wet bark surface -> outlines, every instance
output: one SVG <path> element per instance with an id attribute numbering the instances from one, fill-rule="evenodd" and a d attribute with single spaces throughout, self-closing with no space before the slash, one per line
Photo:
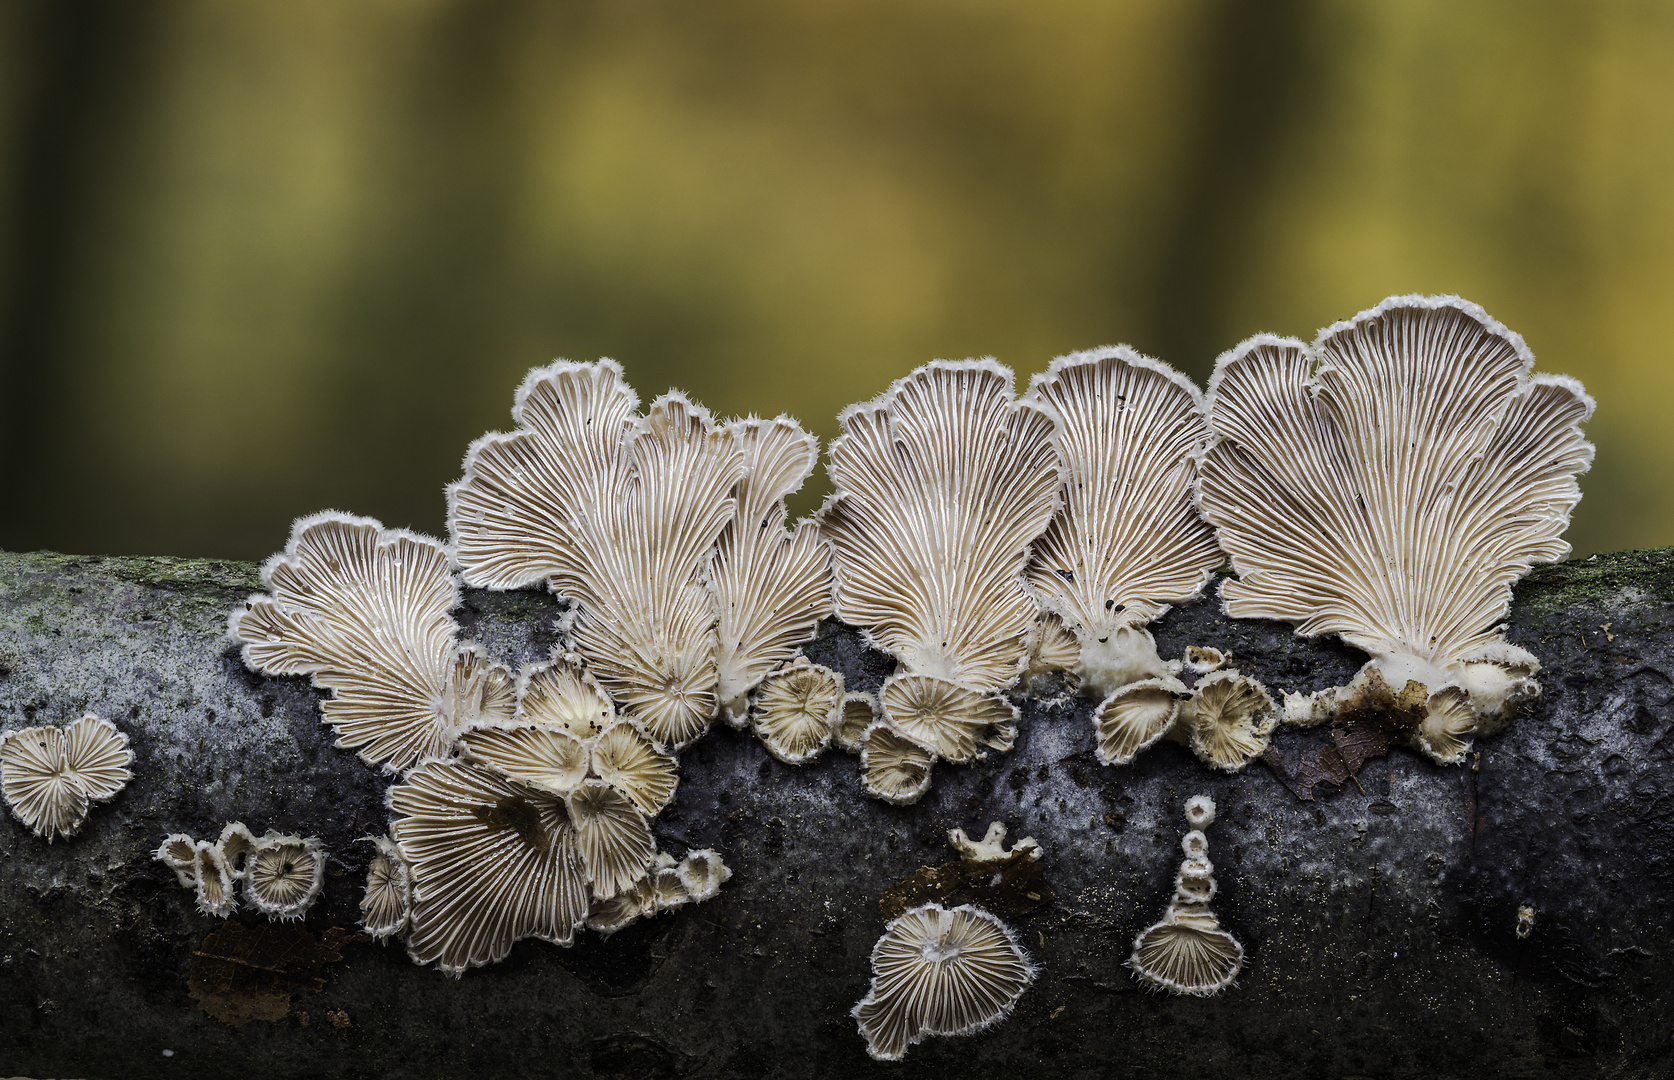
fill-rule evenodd
<path id="1" fill-rule="evenodd" d="M 1607 555 L 1539 570 L 1519 587 L 1508 637 L 1541 657 L 1543 697 L 1464 767 L 1441 768 L 1399 747 L 1304 802 L 1263 762 L 1236 776 L 1208 772 L 1183 748 L 1165 742 L 1122 769 L 1095 762 L 1087 699 L 1026 697 L 1016 749 L 970 766 L 941 765 L 920 805 L 896 809 L 861 794 L 856 759 L 835 751 L 802 768 L 777 763 L 749 736 L 721 728 L 683 754 L 680 790 L 654 826 L 663 850 L 716 847 L 736 875 L 716 898 L 565 949 L 524 941 L 504 962 L 451 979 L 411 964 L 401 947 L 353 937 L 371 836 L 386 831 L 385 775 L 335 747 L 307 680 L 250 674 L 223 633 L 228 612 L 260 583 L 247 563 L 0 554 L 0 729 L 64 722 L 93 711 L 131 736 L 136 779 L 73 839 L 47 845 L 8 816 L 0 822 L 0 1075 L 114 1077 L 701 1077 L 998 1075 L 1248 1077 L 1658 1077 L 1674 1069 L 1674 551 Z M 866 991 L 884 895 L 922 869 L 953 861 L 947 829 L 979 834 L 996 819 L 1044 846 L 1041 901 L 1011 919 L 1042 972 L 1007 1022 L 970 1038 L 926 1040 L 895 1067 L 869 1061 L 848 1010 Z M 322 837 L 331 857 L 323 898 L 301 925 L 205 917 L 151 852 L 173 831 L 211 839 L 227 821 Z M 1146 993 L 1123 966 L 1135 936 L 1163 913 L 1180 857 L 1184 799 L 1209 793 L 1221 809 L 1209 835 L 1220 890 L 1212 906 L 1249 956 L 1237 987 L 1212 1000 Z M 1365 658 L 1338 643 L 1297 639 L 1285 625 L 1226 620 L 1211 599 L 1172 610 L 1154 627 L 1163 655 L 1213 644 L 1276 693 L 1344 684 Z M 468 593 L 463 632 L 512 665 L 544 657 L 557 639 L 559 607 L 545 595 Z M 874 689 L 891 667 L 847 629 L 829 624 L 806 652 Z M 1277 750 L 1293 759 L 1320 752 L 1324 732 L 1282 731 Z M 1537 913 L 1526 939 L 1514 933 L 1523 904 Z"/>

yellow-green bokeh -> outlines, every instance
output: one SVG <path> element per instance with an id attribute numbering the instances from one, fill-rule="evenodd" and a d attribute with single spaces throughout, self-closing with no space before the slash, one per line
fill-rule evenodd
<path id="1" fill-rule="evenodd" d="M 1674 309 L 1674 6 L 1666 3 L 1234 0 L 872 0 L 569 3 L 365 0 L 32 2 L 0 10 L 0 442 L 6 449 L 0 547 L 259 557 L 282 546 L 291 517 L 329 506 L 439 533 L 445 485 L 472 437 L 507 424 L 512 392 L 526 368 L 554 357 L 617 357 L 645 398 L 677 385 L 722 414 L 791 412 L 828 439 L 837 413 L 929 358 L 993 354 L 1025 377 L 1062 352 L 1124 340 L 1204 379 L 1217 352 L 1260 330 L 1304 337 L 1395 292 L 1460 292 L 1524 335 L 1544 369 L 1579 376 L 1600 404 L 1590 432 L 1600 451 L 1570 537 L 1579 552 L 1674 543 L 1674 373 L 1665 325 Z"/>

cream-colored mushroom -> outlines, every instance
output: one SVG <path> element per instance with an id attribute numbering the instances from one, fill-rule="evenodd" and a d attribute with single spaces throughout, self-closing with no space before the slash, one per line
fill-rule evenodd
<path id="1" fill-rule="evenodd" d="M 188 834 L 170 834 L 152 855 L 156 860 L 165 864 L 175 871 L 179 885 L 184 888 L 194 888 L 195 882 L 196 850 L 196 840 Z"/>
<path id="2" fill-rule="evenodd" d="M 1271 698 L 1262 684 L 1233 670 L 1217 670 L 1200 679 L 1188 700 L 1182 704 L 1179 719 L 1186 731 L 1191 749 L 1206 764 L 1221 771 L 1238 772 L 1268 748 L 1271 734 L 1278 722 L 1279 714 Z"/>
<path id="3" fill-rule="evenodd" d="M 1120 765 L 1130 763 L 1137 754 L 1153 745 L 1167 733 L 1178 719 L 1181 700 L 1189 696 L 1185 686 L 1172 676 L 1132 682 L 1107 696 L 1093 712 L 1096 741 L 1095 754 L 1106 765 Z"/>
<path id="4" fill-rule="evenodd" d="M 585 781 L 567 796 L 565 802 L 575 834 L 575 847 L 581 856 L 594 896 L 609 897 L 631 886 L 642 876 L 656 851 L 646 816 L 625 793 L 599 779 Z"/>
<path id="5" fill-rule="evenodd" d="M 1232 985 L 1243 965 L 1243 947 L 1220 924 L 1208 905 L 1217 890 L 1208 856 L 1208 843 L 1203 830 L 1215 820 L 1216 806 L 1207 796 L 1195 796 L 1186 803 L 1186 816 L 1193 829 L 1182 839 L 1185 856 L 1177 876 L 1174 896 L 1162 919 L 1139 934 L 1127 965 L 1149 986 L 1182 995 L 1211 996 Z"/>
<path id="6" fill-rule="evenodd" d="M 919 744 L 895 731 L 887 721 L 880 721 L 868 729 L 861 745 L 861 774 L 863 787 L 868 793 L 895 805 L 909 805 L 918 801 L 928 789 L 935 756 Z"/>
<path id="7" fill-rule="evenodd" d="M 410 908 L 408 870 L 396 844 L 387 837 L 370 838 L 377 849 L 368 865 L 367 878 L 360 906 L 362 928 L 375 940 L 383 941 L 407 929 Z"/>
<path id="8" fill-rule="evenodd" d="M 269 917 L 284 920 L 300 920 L 318 898 L 324 883 L 325 856 L 319 839 L 269 832 L 259 839 L 248 858 L 243 883 L 245 901 Z"/>
<path id="9" fill-rule="evenodd" d="M 237 899 L 234 893 L 234 882 L 216 844 L 209 841 L 196 841 L 194 848 L 193 874 L 192 881 L 198 909 L 201 913 L 222 918 L 228 917 L 237 908 Z"/>
<path id="10" fill-rule="evenodd" d="M 131 779 L 132 754 L 127 736 L 108 721 L 89 714 L 61 728 L 46 726 L 17 730 L 0 737 L 0 794 L 14 815 L 36 835 L 51 841 L 76 835 L 85 823 L 91 804 L 112 800 Z"/>
<path id="11" fill-rule="evenodd" d="M 509 778 L 557 796 L 568 795 L 588 776 L 590 764 L 590 744 L 555 726 L 524 723 L 474 729 L 461 735 L 458 745 L 466 758 L 491 768 Z"/>
<path id="12" fill-rule="evenodd" d="M 689 851 L 675 868 L 680 881 L 694 902 L 706 901 L 718 895 L 722 884 L 731 879 L 732 873 L 717 852 L 708 848 Z"/>
<path id="13" fill-rule="evenodd" d="M 844 680 L 842 674 L 798 656 L 796 661 L 769 675 L 760 685 L 749 707 L 752 725 L 758 737 L 773 756 L 791 765 L 803 764 L 816 758 L 830 745 L 839 722 L 840 710 L 844 695 Z"/>
<path id="14" fill-rule="evenodd" d="M 569 639 L 625 714 L 657 741 L 678 748 L 706 732 L 719 704 L 715 599 L 703 582 L 720 535 L 735 515 L 734 487 L 745 477 L 745 456 L 731 436 L 681 394 L 664 395 L 640 418 L 637 398 L 614 361 L 589 364 L 561 362 L 532 371 L 519 390 L 513 412 L 519 429 L 485 436 L 471 445 L 463 479 L 449 489 L 449 524 L 466 582 L 499 590 L 544 584 L 577 607 Z"/>
<path id="15" fill-rule="evenodd" d="M 457 976 L 467 968 L 502 960 L 516 941 L 530 936 L 567 946 L 589 910 L 586 876 L 564 801 L 466 762 L 434 760 L 420 763 L 389 790 L 388 803 L 397 816 L 390 831 L 410 875 L 411 913 L 406 947 L 415 961 Z"/>
<path id="16" fill-rule="evenodd" d="M 984 748 L 1008 751 L 1014 743 L 1019 715 L 1016 706 L 991 693 L 984 693 L 944 679 L 926 675 L 897 674 L 885 681 L 879 696 L 883 709 L 897 732 L 939 757 L 954 763 L 967 763 L 986 756 Z"/>
<path id="17" fill-rule="evenodd" d="M 234 880 L 243 880 L 247 869 L 248 858 L 256 850 L 258 842 L 244 822 L 235 821 L 226 824 L 219 835 L 217 845 L 220 854 Z"/>
<path id="18" fill-rule="evenodd" d="M 960 828 L 954 828 L 948 832 L 949 841 L 965 861 L 981 863 L 1003 862 L 1020 855 L 1026 856 L 1029 861 L 1038 861 L 1043 853 L 1039 843 L 1032 837 L 1024 837 L 1017 841 L 1008 849 L 1005 844 L 1008 829 L 1002 822 L 994 821 L 990 825 L 981 841 L 974 841 Z"/>
<path id="19" fill-rule="evenodd" d="M 271 593 L 253 596 L 230 617 L 229 634 L 243 644 L 243 660 L 254 670 L 275 675 L 305 674 L 333 696 L 323 704 L 324 719 L 339 733 L 338 746 L 356 750 L 363 759 L 397 773 L 421 758 L 448 754 L 456 737 L 469 727 L 512 719 L 516 690 L 510 671 L 489 661 L 477 648 L 457 643 L 458 627 L 449 612 L 458 602 L 458 589 L 441 542 L 401 530 L 387 530 L 372 519 L 327 512 L 298 519 L 285 552 L 269 560 L 261 574 Z"/>
<path id="20" fill-rule="evenodd" d="M 881 706 L 875 694 L 850 690 L 844 694 L 840 704 L 840 717 L 833 733 L 832 742 L 846 752 L 859 754 L 867 730 L 880 718 Z"/>
<path id="21" fill-rule="evenodd" d="M 990 913 L 969 904 L 948 910 L 934 903 L 911 909 L 890 922 L 871 953 L 872 981 L 867 995 L 852 1010 L 873 1059 L 899 1061 L 910 1047 L 931 1035 L 964 1035 L 993 1025 L 1006 1017 L 1037 972 L 1010 929 Z"/>
<path id="22" fill-rule="evenodd" d="M 532 723 L 555 726 L 582 740 L 591 739 L 617 720 L 615 706 L 609 695 L 586 668 L 583 658 L 575 654 L 563 654 L 551 661 L 526 668 L 518 680 L 517 705 L 518 717 Z"/>
<path id="23" fill-rule="evenodd" d="M 1221 589 L 1230 616 L 1289 620 L 1303 636 L 1334 633 L 1373 656 L 1350 686 L 1286 700 L 1286 719 L 1318 723 L 1346 708 L 1390 708 L 1411 683 L 1428 696 L 1451 686 L 1463 691 L 1478 719 L 1472 734 L 1483 734 L 1505 723 L 1520 701 L 1538 693 L 1535 659 L 1502 638 L 1513 583 L 1534 564 L 1561 560 L 1570 549 L 1561 537 L 1580 494 L 1575 477 L 1590 466 L 1593 450 L 1579 430 L 1594 404 L 1572 378 L 1531 374 L 1534 359 L 1521 338 L 1460 297 L 1399 296 L 1323 331 L 1313 346 L 1265 334 L 1248 340 L 1219 359 L 1209 393 L 1212 441 L 1201 467 L 1197 498 L 1239 576 Z M 1438 760 L 1457 760 L 1459 737 L 1425 740 L 1414 728 L 1412 742 Z"/>

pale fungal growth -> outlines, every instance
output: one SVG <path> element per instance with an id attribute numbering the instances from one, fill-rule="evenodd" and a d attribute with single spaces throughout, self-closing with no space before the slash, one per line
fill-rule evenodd
<path id="1" fill-rule="evenodd" d="M 50 842 L 78 834 L 86 820 L 92 804 L 112 800 L 131 779 L 132 753 L 127 735 L 103 718 L 87 715 L 60 728 L 47 726 L 16 730 L 0 738 L 0 793 L 13 814 L 36 835 Z"/>
<path id="2" fill-rule="evenodd" d="M 1579 431 L 1594 405 L 1573 378 L 1532 374 L 1533 357 L 1520 337 L 1459 297 L 1399 296 L 1323 331 L 1313 346 L 1267 334 L 1249 339 L 1219 359 L 1209 391 L 1212 442 L 1201 467 L 1198 497 L 1238 575 L 1221 589 L 1229 616 L 1289 620 L 1304 637 L 1333 633 L 1373 656 L 1349 686 L 1286 699 L 1286 720 L 1319 723 L 1350 709 L 1372 708 L 1401 718 L 1415 747 L 1441 762 L 1460 761 L 1472 738 L 1498 730 L 1538 689 L 1538 660 L 1502 638 L 1513 584 L 1535 564 L 1558 561 L 1570 550 L 1561 537 L 1580 494 L 1575 477 L 1589 467 L 1594 450 Z"/>
<path id="3" fill-rule="evenodd" d="M 244 880 L 249 856 L 256 850 L 258 842 L 244 823 L 235 821 L 225 825 L 217 841 L 218 850 L 230 873 L 235 880 Z"/>
<path id="4" fill-rule="evenodd" d="M 374 940 L 383 941 L 404 931 L 408 925 L 409 907 L 409 880 L 407 867 L 396 844 L 387 837 L 368 838 L 377 848 L 368 866 L 367 879 L 360 905 L 360 922 L 362 927 Z"/>
<path id="5" fill-rule="evenodd" d="M 746 474 L 745 455 L 729 432 L 715 425 L 707 412 L 676 393 L 657 399 L 643 418 L 618 364 L 604 360 L 593 364 L 558 362 L 531 372 L 518 391 L 513 411 L 517 431 L 488 434 L 471 445 L 463 479 L 449 488 L 449 528 L 466 583 L 497 590 L 543 585 L 577 607 L 569 639 L 625 714 L 659 743 L 678 748 L 703 735 L 719 708 L 715 598 L 705 583 L 717 540 L 736 514 L 734 490 Z"/>
<path id="6" fill-rule="evenodd" d="M 833 743 L 846 752 L 856 754 L 860 752 L 867 730 L 878 720 L 881 713 L 881 706 L 876 696 L 865 692 L 850 691 L 845 693 L 840 703 L 840 716 L 833 733 Z"/>
<path id="7" fill-rule="evenodd" d="M 1095 710 L 1092 717 L 1096 737 L 1095 754 L 1103 764 L 1120 765 L 1130 763 L 1137 754 L 1155 744 L 1174 726 L 1180 712 L 1180 702 L 1189 695 L 1184 684 L 1172 676 L 1135 681 L 1107 696 Z"/>
<path id="8" fill-rule="evenodd" d="M 755 733 L 772 755 L 787 764 L 798 765 L 815 759 L 830 745 L 840 720 L 840 711 L 844 696 L 844 678 L 839 673 L 799 656 L 796 661 L 775 672 L 762 681 L 748 709 Z"/>
<path id="9" fill-rule="evenodd" d="M 187 834 L 170 834 L 154 853 L 154 859 L 163 863 L 175 871 L 179 885 L 184 888 L 195 888 L 196 840 Z"/>
<path id="10" fill-rule="evenodd" d="M 1004 862 L 1020 855 L 1026 856 L 1029 861 L 1038 861 L 1043 853 L 1039 843 L 1032 837 L 1025 837 L 1017 841 L 1008 850 L 1005 844 L 1007 829 L 1003 822 L 991 822 L 982 840 L 973 842 L 961 827 L 950 830 L 948 834 L 949 841 L 966 861 L 979 863 Z"/>
<path id="11" fill-rule="evenodd" d="M 633 887 L 606 899 L 595 900 L 586 922 L 588 928 L 607 936 L 624 928 L 641 918 L 647 918 L 688 904 L 706 901 L 718 895 L 721 884 L 733 876 L 718 854 L 709 848 L 691 851 L 678 863 L 665 853 L 657 854 L 649 871 Z"/>
<path id="12" fill-rule="evenodd" d="M 656 815 L 672 798 L 678 782 L 677 764 L 672 757 L 657 750 L 651 742 L 629 723 L 622 721 L 610 726 L 593 741 L 591 749 L 593 774 L 623 793 L 645 815 Z"/>
<path id="13" fill-rule="evenodd" d="M 1204 675 L 1220 670 L 1229 662 L 1229 657 L 1220 650 L 1212 647 L 1190 645 L 1185 651 L 1183 662 L 1184 669 L 1196 675 Z"/>
<path id="14" fill-rule="evenodd" d="M 694 903 L 706 901 L 718 895 L 721 885 L 732 878 L 732 871 L 727 867 L 718 853 L 711 849 L 698 849 L 689 852 L 676 866 L 676 872 L 682 885 Z"/>
<path id="15" fill-rule="evenodd" d="M 1271 735 L 1279 719 L 1274 703 L 1262 684 L 1233 670 L 1217 670 L 1199 680 L 1190 699 L 1181 705 L 1180 720 L 1186 731 L 1190 747 L 1200 760 L 1214 769 L 1229 772 L 1239 771 L 1268 748 Z"/>
<path id="16" fill-rule="evenodd" d="M 894 730 L 887 721 L 881 721 L 868 729 L 860 747 L 862 786 L 868 793 L 895 805 L 909 805 L 917 802 L 928 789 L 935 757 L 930 751 Z"/>
<path id="17" fill-rule="evenodd" d="M 565 801 L 575 836 L 575 846 L 585 866 L 587 879 L 596 897 L 609 897 L 633 885 L 643 874 L 655 854 L 655 845 L 646 816 L 626 794 L 604 781 L 594 779 L 585 781 L 567 796 Z"/>
<path id="18" fill-rule="evenodd" d="M 1025 685 L 1033 692 L 1049 676 L 1061 674 L 1065 677 L 1063 690 L 1076 691 L 1080 685 L 1079 669 L 1081 652 L 1079 642 L 1055 613 L 1045 613 L 1032 626 L 1029 642 L 1028 658 L 1024 678 Z"/>
<path id="19" fill-rule="evenodd" d="M 504 959 L 513 943 L 528 936 L 567 946 L 588 912 L 587 878 L 563 801 L 469 763 L 454 761 L 425 761 L 389 790 L 388 803 L 397 816 L 390 831 L 409 872 L 411 907 L 407 947 L 414 961 L 456 976 L 466 969 Z"/>
<path id="20" fill-rule="evenodd" d="M 717 694 L 728 722 L 741 727 L 750 712 L 745 698 L 774 668 L 791 658 L 797 646 L 813 637 L 820 620 L 831 614 L 830 554 L 814 520 L 798 521 L 793 533 L 784 528 L 786 497 L 800 488 L 811 473 L 818 458 L 818 441 L 791 418 L 782 416 L 770 421 L 752 417 L 729 424 L 725 430 L 744 456 L 745 472 L 733 491 L 736 510 L 720 537 L 709 579 L 717 607 Z"/>
<path id="21" fill-rule="evenodd" d="M 615 705 L 609 695 L 586 668 L 583 659 L 575 654 L 565 654 L 549 662 L 528 667 L 520 677 L 517 698 L 519 717 L 532 723 L 554 726 L 582 740 L 598 735 L 616 719 Z"/>
<path id="22" fill-rule="evenodd" d="M 457 625 L 449 613 L 460 597 L 442 543 L 402 530 L 387 530 L 371 519 L 327 512 L 298 519 L 285 552 L 270 559 L 261 572 L 270 594 L 253 596 L 230 617 L 230 636 L 243 643 L 243 660 L 254 670 L 275 675 L 305 674 L 333 696 L 323 704 L 324 719 L 339 733 L 338 746 L 357 750 L 362 759 L 396 773 L 427 757 L 448 755 L 458 734 L 471 727 L 512 718 L 516 688 L 509 670 L 488 662 L 478 649 L 457 643 Z"/>
<path id="23" fill-rule="evenodd" d="M 467 758 L 490 767 L 509 778 L 558 796 L 566 795 L 587 778 L 590 770 L 590 740 L 584 741 L 559 728 L 533 724 L 521 724 L 473 729 L 459 738 L 460 749 Z"/>
<path id="24" fill-rule="evenodd" d="M 851 1012 L 874 1060 L 899 1061 L 911 1046 L 932 1035 L 961 1036 L 989 1027 L 1006 1017 L 1037 972 L 1010 929 L 992 914 L 970 905 L 947 909 L 933 903 L 909 910 L 890 922 L 871 953 L 872 979 L 868 993 Z"/>
<path id="25" fill-rule="evenodd" d="M 194 848 L 192 884 L 195 892 L 198 911 L 204 914 L 224 918 L 231 916 L 237 905 L 233 879 L 217 845 L 209 841 L 197 841 Z"/>
<path id="26" fill-rule="evenodd" d="M 956 763 L 967 763 L 986 756 L 983 748 L 1007 751 L 1014 744 L 1019 713 L 1015 705 L 991 693 L 984 693 L 937 677 L 906 674 L 893 676 L 885 682 L 879 697 L 883 711 L 898 732 L 943 759 Z"/>
<path id="27" fill-rule="evenodd" d="M 837 616 L 863 630 L 868 642 L 896 657 L 902 665 L 880 694 L 884 715 L 901 737 L 957 760 L 970 760 L 979 741 L 1000 749 L 1010 745 L 1001 706 L 973 722 L 967 700 L 1013 684 L 1024 669 L 1037 608 L 1020 580 L 1033 542 L 1052 518 L 1060 490 L 1053 416 L 1032 404 L 1015 400 L 1011 372 L 992 361 L 934 362 L 901 379 L 875 401 L 846 409 L 839 419 L 844 433 L 831 445 L 828 471 L 836 489 L 821 513 L 822 532 L 831 542 Z M 952 703 L 961 715 L 921 712 Z M 907 787 L 895 786 L 896 801 L 913 801 L 924 791 L 902 799 Z M 948 688 L 938 695 L 927 688 L 933 679 Z M 927 786 L 928 760 L 921 766 Z"/>
<path id="28" fill-rule="evenodd" d="M 319 839 L 269 833 L 257 840 L 247 860 L 243 885 L 245 901 L 269 917 L 284 920 L 300 920 L 317 899 L 324 884 L 325 858 Z"/>
<path id="29" fill-rule="evenodd" d="M 1527 939 L 1534 928 L 1537 912 L 1533 904 L 1525 903 L 1518 907 L 1515 929 L 1515 936 L 1520 939 Z"/>
<path id="30" fill-rule="evenodd" d="M 1222 928 L 1208 905 L 1217 892 L 1204 829 L 1215 820 L 1216 808 L 1212 798 L 1199 795 L 1187 800 L 1184 813 L 1192 828 L 1181 841 L 1185 856 L 1177 876 L 1174 896 L 1162 919 L 1139 934 L 1127 966 L 1150 987 L 1184 995 L 1211 996 L 1232 985 L 1241 968 L 1244 954 L 1241 944 Z"/>
<path id="31" fill-rule="evenodd" d="M 1212 532 L 1191 503 L 1197 461 L 1209 436 L 1201 394 L 1190 380 L 1164 364 L 1119 346 L 1062 356 L 1034 380 L 1026 400 L 1060 417 L 1059 449 L 1063 502 L 1034 547 L 1026 582 L 1045 609 L 1058 615 L 1079 642 L 1079 671 L 1085 687 L 1102 699 L 1129 683 L 1172 676 L 1178 670 L 1161 660 L 1146 625 L 1174 604 L 1198 597 L 1223 559 Z"/>

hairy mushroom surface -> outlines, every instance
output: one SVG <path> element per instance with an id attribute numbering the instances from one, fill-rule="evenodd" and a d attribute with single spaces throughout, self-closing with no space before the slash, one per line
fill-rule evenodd
<path id="1" fill-rule="evenodd" d="M 464 478 L 449 488 L 449 526 L 465 581 L 473 585 L 504 590 L 543 584 L 577 608 L 570 639 L 619 706 L 656 741 L 674 748 L 703 735 L 718 710 L 717 609 L 704 580 L 719 536 L 736 515 L 734 490 L 745 475 L 745 456 L 732 436 L 678 392 L 660 397 L 641 418 L 636 396 L 613 361 L 584 364 L 560 362 L 532 371 L 518 391 L 513 412 L 517 431 L 484 435 L 468 451 Z"/>
<path id="2" fill-rule="evenodd" d="M 217 842 L 218 849 L 231 874 L 235 880 L 243 880 L 247 869 L 249 856 L 256 850 L 258 842 L 250 830 L 243 822 L 235 821 L 226 824 L 219 835 Z"/>
<path id="3" fill-rule="evenodd" d="M 1185 857 L 1177 875 L 1174 895 L 1162 919 L 1138 934 L 1127 966 L 1149 987 L 1187 996 L 1212 996 L 1232 985 L 1243 965 L 1243 946 L 1221 927 L 1208 905 L 1216 890 L 1204 829 L 1215 820 L 1215 803 L 1206 796 L 1194 796 L 1186 802 L 1185 813 L 1192 828 L 1181 841 Z"/>
<path id="4" fill-rule="evenodd" d="M 575 836 L 575 846 L 582 859 L 594 897 L 609 897 L 633 885 L 644 873 L 656 852 L 647 817 L 623 791 L 601 780 L 586 780 L 565 798 Z"/>
<path id="5" fill-rule="evenodd" d="M 229 633 L 242 644 L 242 656 L 250 669 L 274 675 L 310 675 L 315 685 L 333 693 L 323 706 L 324 719 L 339 733 L 338 746 L 356 750 L 363 759 L 397 773 L 425 757 L 447 755 L 459 733 L 474 725 L 512 718 L 516 686 L 509 671 L 487 661 L 479 650 L 457 643 L 457 625 L 449 613 L 460 599 L 445 547 L 438 541 L 401 530 L 385 530 L 376 520 L 326 512 L 298 519 L 286 551 L 270 559 L 261 572 L 270 594 L 253 596 L 230 617 Z"/>
<path id="6" fill-rule="evenodd" d="M 1201 761 L 1215 769 L 1227 772 L 1238 772 L 1269 747 L 1271 734 L 1279 720 L 1278 709 L 1262 684 L 1233 670 L 1216 670 L 1199 680 L 1191 696 L 1181 707 L 1180 721 L 1187 730 L 1189 746 Z"/>
<path id="7" fill-rule="evenodd" d="M 243 879 L 244 897 L 249 904 L 270 917 L 285 920 L 300 920 L 318 898 L 324 883 L 325 856 L 318 838 L 283 835 L 269 832 L 256 841 L 254 849 L 249 855 Z"/>
<path id="8" fill-rule="evenodd" d="M 184 888 L 194 888 L 195 883 L 196 849 L 196 840 L 188 834 L 170 834 L 153 854 L 154 859 L 165 864 L 175 871 L 179 885 Z"/>
<path id="9" fill-rule="evenodd" d="M 899 733 L 886 721 L 880 721 L 868 729 L 861 743 L 860 762 L 863 788 L 870 794 L 894 805 L 910 805 L 917 802 L 929 788 L 935 755 L 917 742 Z"/>
<path id="10" fill-rule="evenodd" d="M 383 941 L 404 931 L 408 925 L 409 909 L 409 881 L 407 868 L 396 844 L 387 837 L 371 838 L 376 850 L 368 865 L 367 878 L 360 906 L 360 922 L 362 927 L 374 940 Z"/>
<path id="11" fill-rule="evenodd" d="M 933 903 L 909 910 L 890 922 L 871 953 L 872 979 L 868 994 L 851 1010 L 874 1060 L 899 1061 L 910 1047 L 930 1035 L 963 1035 L 986 1028 L 1005 1018 L 1037 972 L 1008 927 L 992 914 L 968 904 L 949 910 Z"/>
<path id="12" fill-rule="evenodd" d="M 858 754 L 868 729 L 878 720 L 881 713 L 881 705 L 876 695 L 867 692 L 849 691 L 844 694 L 839 707 L 839 718 L 832 735 L 833 743 L 847 753 Z"/>
<path id="13" fill-rule="evenodd" d="M 204 914 L 227 919 L 237 907 L 233 878 L 216 844 L 209 841 L 196 841 L 194 848 L 193 872 L 192 881 L 198 910 Z"/>
<path id="14" fill-rule="evenodd" d="M 112 800 L 131 779 L 132 753 L 127 735 L 103 718 L 87 715 L 60 728 L 45 726 L 14 731 L 0 738 L 0 793 L 15 816 L 36 835 L 51 841 L 76 835 L 85 823 L 91 804 Z"/>
<path id="15" fill-rule="evenodd" d="M 840 720 L 840 711 L 844 696 L 844 680 L 842 674 L 799 657 L 797 661 L 775 672 L 762 681 L 750 705 L 750 717 L 755 733 L 772 755 L 787 764 L 798 765 L 815 759 L 830 745 Z"/>
<path id="16" fill-rule="evenodd" d="M 1576 477 L 1591 464 L 1593 449 L 1579 431 L 1594 404 L 1573 378 L 1532 374 L 1533 356 L 1519 336 L 1457 296 L 1398 296 L 1322 332 L 1313 346 L 1266 334 L 1247 340 L 1220 358 L 1209 388 L 1212 441 L 1200 470 L 1198 501 L 1238 574 L 1221 588 L 1229 616 L 1289 620 L 1304 637 L 1334 632 L 1373 657 L 1349 686 L 1286 699 L 1286 718 L 1317 723 L 1350 708 L 1404 711 L 1414 746 L 1440 761 L 1457 760 L 1471 735 L 1487 734 L 1508 720 L 1520 702 L 1538 693 L 1535 658 L 1502 639 L 1512 586 L 1533 564 L 1560 561 L 1570 549 L 1561 537 L 1580 494 Z M 1468 730 L 1459 730 L 1457 700 L 1436 697 L 1414 710 L 1398 710 L 1396 699 L 1411 686 L 1432 697 L 1451 687 L 1462 691 L 1477 719 Z M 1442 712 L 1429 736 L 1418 735 L 1429 713 Z"/>

